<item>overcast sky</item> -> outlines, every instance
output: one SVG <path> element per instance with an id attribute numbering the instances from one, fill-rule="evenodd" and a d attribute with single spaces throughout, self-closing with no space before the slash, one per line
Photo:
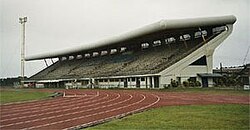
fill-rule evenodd
<path id="1" fill-rule="evenodd" d="M 249 0 L 0 0 L 0 48 L 1 61 L 0 64 L 0 77 L 11 77 L 20 75 L 20 24 L 17 22 L 19 17 L 27 16 L 28 20 L 26 27 L 26 56 L 60 50 L 77 46 L 84 45 L 112 36 L 120 34 L 158 21 L 162 19 L 173 19 L 216 16 L 227 15 L 235 15 L 238 21 L 235 23 L 233 33 L 215 50 L 214 57 L 214 67 L 218 67 L 220 62 L 227 66 L 242 65 L 248 49 L 250 45 L 250 4 Z M 44 61 L 30 61 L 26 62 L 25 75 L 30 76 L 45 67 Z M 249 51 L 245 63 L 250 63 L 250 53 Z"/>

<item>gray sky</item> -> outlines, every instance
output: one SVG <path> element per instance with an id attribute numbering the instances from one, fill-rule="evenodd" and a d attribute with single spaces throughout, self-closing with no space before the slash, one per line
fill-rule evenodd
<path id="1" fill-rule="evenodd" d="M 24 16 L 28 16 L 28 22 L 26 26 L 26 55 L 31 55 L 49 52 L 73 47 L 90 43 L 104 39 L 104 38 L 120 34 L 158 21 L 162 19 L 173 19 L 199 17 L 205 17 L 227 15 L 235 15 L 237 18 L 233 32 L 215 51 L 214 56 L 214 67 L 218 67 L 220 62 L 227 66 L 242 65 L 245 56 L 250 44 L 250 4 L 249 0 L 163 0 L 0 0 L 0 48 L 1 59 L 0 66 L 0 77 L 10 77 L 20 75 L 20 25 L 17 18 Z M 30 61 L 26 63 L 25 75 L 30 76 L 45 67 L 44 61 Z M 250 53 L 248 53 L 246 63 L 250 63 Z"/>

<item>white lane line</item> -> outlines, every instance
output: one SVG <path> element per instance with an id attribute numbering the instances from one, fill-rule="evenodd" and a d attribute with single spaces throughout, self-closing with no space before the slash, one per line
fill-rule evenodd
<path id="1" fill-rule="evenodd" d="M 102 97 L 102 98 L 89 101 L 85 102 L 81 102 L 84 101 L 89 100 L 94 98 L 96 97 L 87 98 L 89 99 L 80 100 L 75 102 L 71 102 L 72 105 L 66 105 L 59 108 L 68 108 L 74 107 L 76 103 L 80 102 L 81 106 L 83 104 L 85 104 L 93 102 L 104 99 L 108 97 L 108 94 L 105 93 L 105 97 Z M 59 107 L 54 107 L 50 108 L 38 110 L 35 110 L 27 112 L 20 113 L 10 114 L 7 116 L 14 116 L 14 115 L 18 116 L 18 115 L 22 114 L 26 114 L 29 113 L 27 114 L 33 113 L 46 111 L 51 110 L 57 110 L 58 108 Z M 0 120 L 0 122 L 7 120 L 9 119 L 5 119 L 6 120 Z M 1 118 L 6 117 L 7 115 L 5 116 L 1 116 Z M 59 105 L 54 105 L 57 106 Z M 33 115 L 35 115 L 34 113 Z M 17 118 L 19 117 L 15 117 Z M 12 118 L 8 118 L 10 119 Z"/>
<path id="2" fill-rule="evenodd" d="M 13 105 L 19 106 L 24 104 L 25 103 L 30 103 L 31 105 L 36 103 L 37 102 L 42 102 L 40 101 L 47 102 L 47 99 L 41 99 L 43 100 L 38 99 L 40 100 L 35 100 L 25 101 L 17 102 L 9 103 L 1 104 L 1 107 L 6 107 L 4 108 L 8 107 L 6 108 L 12 108 L 12 104 Z M 11 106 L 10 107 L 10 105 L 11 105 Z"/>
<path id="3" fill-rule="evenodd" d="M 26 108 L 30 109 L 31 108 L 36 108 L 34 107 L 38 108 L 36 106 L 40 107 L 41 104 L 46 105 L 54 104 L 54 102 L 58 102 L 58 100 L 53 100 L 51 100 L 46 103 L 40 102 L 42 103 L 37 102 L 31 103 L 33 104 L 27 104 L 30 106 L 22 106 L 24 107 L 21 106 L 17 107 L 19 106 L 14 106 L 14 108 L 1 108 L 1 111 L 6 111 L 4 110 L 11 111 L 12 114 L 14 111 L 15 110 L 26 109 Z M 71 102 L 69 101 L 73 100 L 75 99 L 70 99 L 66 100 L 62 98 L 60 99 L 59 100 L 63 100 L 65 102 Z M 85 92 L 84 95 L 87 95 Z M 23 105 L 25 104 L 21 104 L 19 105 Z M 36 105 L 31 105 L 34 104 Z M 38 103 L 40 104 L 37 104 Z"/>
<path id="4" fill-rule="evenodd" d="M 42 104 L 43 105 L 50 105 L 55 103 L 61 100 L 65 103 L 70 102 L 74 99 L 68 99 L 66 100 L 62 98 L 61 99 L 55 100 L 51 101 L 53 102 L 44 103 L 40 102 L 42 103 L 37 102 L 36 105 L 33 105 L 27 104 L 28 105 L 22 104 L 26 106 L 20 107 L 15 107 L 11 109 L 9 108 L 2 109 L 2 112 L 6 111 L 10 113 L 22 111 L 28 109 L 33 109 L 40 108 Z"/>
<path id="5" fill-rule="evenodd" d="M 30 113 L 28 114 L 32 113 L 45 111 L 49 110 L 53 110 L 58 108 L 58 106 L 63 106 L 60 108 L 66 108 L 72 106 L 76 105 L 75 104 L 75 103 L 82 102 L 87 100 L 92 99 L 98 96 L 96 95 L 97 96 L 93 96 L 93 97 L 82 100 L 76 101 L 77 102 L 63 103 L 59 103 L 52 105 L 41 107 L 40 106 L 39 110 L 30 111 L 33 109 L 28 109 L 30 110 L 25 112 L 19 113 L 21 112 L 17 113 L 4 115 L 1 115 L 1 118 L 10 117 L 8 116 L 13 116 L 21 114 L 25 114 Z M 71 100 L 76 100 L 74 99 L 73 99 Z M 54 107 L 55 105 L 56 107 L 56 108 Z M 72 104 L 74 105 L 69 105 Z M 59 104 L 61 105 L 58 105 Z"/>
<path id="6" fill-rule="evenodd" d="M 117 115 L 109 117 L 107 117 L 103 119 L 98 120 L 86 123 L 85 124 L 71 127 L 65 128 L 63 130 L 75 129 L 80 128 L 78 129 L 83 128 L 85 128 L 89 126 L 105 122 L 115 118 L 120 118 L 134 113 L 139 112 L 144 109 L 148 108 L 154 105 L 160 101 L 160 97 L 158 95 L 152 94 L 153 96 L 157 97 L 157 100 L 154 102 L 148 105 L 132 111 L 125 113 L 124 113 Z"/>
<path id="7" fill-rule="evenodd" d="M 20 124 L 33 122 L 42 120 L 51 119 L 63 116 L 67 115 L 65 116 L 77 113 L 81 113 L 79 112 L 74 112 L 72 113 L 63 114 L 59 115 L 53 116 L 42 118 L 31 120 L 20 122 L 14 123 L 3 125 L 0 126 L 0 128 L 5 127 L 16 125 Z M 83 112 L 87 111 L 91 111 L 93 109 L 85 109 L 87 110 L 83 110 Z M 88 102 L 92 102 L 94 101 L 90 101 Z M 120 95 L 119 93 L 118 95 Z"/>
<path id="8" fill-rule="evenodd" d="M 26 130 L 38 128 L 47 126 L 52 125 L 53 125 L 57 124 L 71 121 L 84 118 L 93 116 L 103 114 L 117 110 L 124 108 L 140 103 L 145 100 L 146 97 L 142 94 L 139 94 L 144 97 L 140 100 L 131 104 L 116 108 L 113 108 L 113 109 L 100 112 L 93 114 L 91 114 L 83 116 L 73 118 L 65 120 L 55 122 L 51 123 L 49 123 L 41 125 L 30 127 L 22 129 L 20 130 Z M 125 99 L 127 100 L 124 100 L 120 102 L 114 103 L 115 104 L 120 104 L 127 101 L 129 99 Z M 101 108 L 109 106 L 113 106 L 111 103 L 110 105 L 99 107 Z M 134 97 L 130 94 L 127 95 L 131 95 L 130 96 L 129 100 L 133 98 Z M 78 113 L 77 111 L 75 114 Z"/>
<path id="9" fill-rule="evenodd" d="M 44 100 L 39 100 L 27 101 L 16 103 L 12 103 L 0 105 L 0 107 L 1 109 L 2 110 L 12 110 L 19 109 L 23 108 L 23 109 L 27 107 L 28 106 L 22 107 L 21 106 L 25 103 L 30 103 L 27 105 L 32 106 L 38 106 L 41 104 L 36 105 L 38 103 L 40 103 L 40 101 L 42 101 L 43 105 L 47 104 L 45 105 L 54 104 L 51 102 L 55 102 L 59 101 L 57 99 L 47 100 L 46 99 Z M 89 94 L 88 95 L 88 90 L 87 92 L 83 92 L 83 94 L 89 96 L 94 96 Z M 62 98 L 61 98 L 60 100 L 66 100 Z M 16 105 L 14 107 L 14 109 L 12 105 Z M 3 107 L 5 108 L 2 108 L 1 107 Z M 72 100 L 71 98 L 70 100 Z M 32 104 L 36 104 L 34 105 Z M 12 106 L 9 106 L 10 105 Z"/>
<path id="10" fill-rule="evenodd" d="M 4 108 L 1 109 L 13 109 L 13 105 L 16 107 L 20 107 L 24 104 L 28 104 L 27 103 L 30 105 L 34 105 L 33 106 L 38 103 L 42 102 L 43 103 L 47 103 L 45 102 L 50 103 L 50 101 L 56 101 L 55 100 L 57 99 L 54 98 L 52 99 L 49 101 L 50 100 L 43 99 L 45 100 L 36 100 L 28 101 L 16 102 L 7 104 L 3 104 L 0 106 Z"/>
<path id="11" fill-rule="evenodd" d="M 3 109 L 11 109 L 13 106 L 14 104 L 16 107 L 21 106 L 24 104 L 28 103 L 32 105 L 33 104 L 37 103 L 38 102 L 46 102 L 49 100 L 47 99 L 40 99 L 36 100 L 24 101 L 9 103 L 1 104 L 0 107 L 1 110 L 3 106 Z M 56 99 L 52 99 L 50 100 L 54 100 Z"/>
<path id="12" fill-rule="evenodd" d="M 79 94 L 73 93 L 75 94 L 70 94 L 66 95 L 65 91 L 63 94 L 64 99 L 65 98 L 66 98 L 70 97 L 68 98 L 75 97 L 85 97 L 86 95 L 87 94 L 81 95 L 83 94 Z M 99 92 L 98 90 L 96 95 L 100 96 L 99 95 Z M 90 96 L 96 96 L 94 95 L 87 95 Z"/>
<path id="13" fill-rule="evenodd" d="M 55 99 L 49 99 L 37 100 L 33 102 L 34 101 L 29 101 L 25 102 L 27 101 L 21 102 L 19 102 L 21 103 L 16 105 L 14 104 L 9 106 L 8 104 L 8 107 L 0 105 L 2 107 L 0 108 L 2 111 L 9 110 L 15 110 L 20 109 L 27 108 L 27 106 L 22 106 L 27 104 L 30 106 L 28 107 L 33 106 L 39 106 L 37 105 L 32 105 L 35 104 L 39 104 L 37 103 L 41 104 L 39 103 L 47 104 L 51 104 L 51 102 L 55 102 L 59 100 L 63 100 L 63 98 L 59 98 L 59 99 L 57 98 L 53 98 Z"/>
<path id="14" fill-rule="evenodd" d="M 52 114 L 61 112 L 65 112 L 71 110 L 79 109 L 88 107 L 97 105 L 102 104 L 109 102 L 110 102 L 119 98 L 120 96 L 121 95 L 117 94 L 117 97 L 111 100 L 109 100 L 102 102 L 97 103 L 88 105 L 86 106 L 81 106 L 82 105 L 86 103 L 89 103 L 98 101 L 103 100 L 109 97 L 109 95 L 106 96 L 106 97 L 95 100 L 93 100 L 79 104 L 78 105 L 77 103 L 78 107 L 75 107 L 66 109 L 60 110 L 49 112 L 37 114 L 30 115 L 28 116 L 24 116 L 12 118 L 7 119 L 3 120 L 0 121 L 1 122 L 13 120 L 20 119 L 28 118 L 32 117 L 39 116 L 47 114 Z M 81 107 L 79 107 L 80 105 Z"/>

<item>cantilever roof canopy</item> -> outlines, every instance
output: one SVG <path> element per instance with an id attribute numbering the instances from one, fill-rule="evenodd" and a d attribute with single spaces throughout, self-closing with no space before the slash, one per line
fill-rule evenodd
<path id="1" fill-rule="evenodd" d="M 104 48 L 108 46 L 111 46 L 127 42 L 129 42 L 134 39 L 150 34 L 159 32 L 165 30 L 182 29 L 187 28 L 200 27 L 209 26 L 222 25 L 231 24 L 235 23 L 236 19 L 236 17 L 232 15 L 227 16 L 214 17 L 200 18 L 181 19 L 173 20 L 162 20 L 158 22 L 148 25 L 130 32 L 100 41 L 99 42 L 95 42 L 87 46 L 85 45 L 80 46 L 76 48 L 72 48 L 60 51 L 42 54 L 37 55 L 29 56 L 25 58 L 26 61 L 33 60 L 37 60 L 49 58 L 55 58 L 65 56 L 74 55 L 79 53 L 80 54 L 84 52 L 87 52 L 91 50 L 97 50 L 101 48 Z"/>

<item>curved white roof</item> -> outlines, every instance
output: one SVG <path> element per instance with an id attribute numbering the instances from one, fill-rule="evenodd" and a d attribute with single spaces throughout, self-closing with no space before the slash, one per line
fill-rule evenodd
<path id="1" fill-rule="evenodd" d="M 110 38 L 97 42 L 92 43 L 87 46 L 86 45 L 80 46 L 76 48 L 72 48 L 60 51 L 42 54 L 37 55 L 29 56 L 25 58 L 26 61 L 33 60 L 37 60 L 41 59 L 52 58 L 70 55 L 70 54 L 74 54 L 91 50 L 104 47 L 107 46 L 122 43 L 120 42 L 128 41 L 141 36 L 157 32 L 165 30 L 176 29 L 188 28 L 195 27 L 211 26 L 215 25 L 219 25 L 234 24 L 236 20 L 236 16 L 230 15 L 228 16 L 213 17 L 199 18 L 180 19 L 174 20 L 162 20 L 158 22 L 148 25 L 130 32 Z"/>

